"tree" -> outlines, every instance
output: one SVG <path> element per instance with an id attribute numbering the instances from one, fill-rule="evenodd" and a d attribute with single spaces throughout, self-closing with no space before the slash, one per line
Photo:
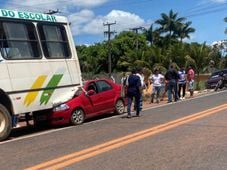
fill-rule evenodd
<path id="1" fill-rule="evenodd" d="M 147 62 L 143 60 L 144 54 L 148 47 L 146 41 L 144 34 L 137 34 L 133 32 L 129 31 L 124 31 L 115 37 L 112 41 L 112 45 L 113 45 L 112 49 L 113 65 L 113 69 L 117 70 L 118 71 L 126 71 L 132 68 L 133 67 L 135 67 L 135 65 L 143 67 L 147 65 Z M 138 43 L 138 49 L 136 49 L 136 43 Z"/>
<path id="2" fill-rule="evenodd" d="M 177 35 L 177 31 L 179 26 L 186 18 L 182 17 L 178 18 L 178 13 L 174 13 L 171 9 L 168 15 L 164 13 L 161 14 L 161 19 L 156 20 L 155 23 L 159 25 L 160 25 L 160 29 L 159 27 L 158 29 L 161 33 L 166 35 L 167 38 L 168 36 L 170 41 L 172 38 L 175 39 Z"/>
<path id="3" fill-rule="evenodd" d="M 87 72 L 95 74 L 99 73 L 103 71 L 107 72 L 108 65 L 108 61 L 106 59 L 107 53 L 108 55 L 107 48 L 105 45 L 105 43 L 97 43 L 97 44 L 87 47 L 85 46 L 77 47 L 78 55 L 78 57 L 80 61 L 80 65 L 82 72 Z"/>
<path id="4" fill-rule="evenodd" d="M 195 31 L 195 29 L 189 26 L 193 23 L 191 22 L 187 22 L 185 23 L 179 23 L 178 27 L 176 28 L 178 29 L 177 32 L 177 33 L 179 37 L 181 42 L 182 42 L 184 38 L 190 38 L 190 35 L 188 34 L 196 32 Z"/>
<path id="5" fill-rule="evenodd" d="M 203 70 L 208 64 L 210 60 L 209 59 L 209 53 L 211 52 L 211 48 L 207 46 L 205 42 L 203 44 L 193 43 L 189 46 L 188 53 L 189 53 L 187 60 L 187 61 L 192 60 L 190 61 L 194 61 L 194 64 L 196 72 L 198 76 L 198 78 L 200 74 Z"/>

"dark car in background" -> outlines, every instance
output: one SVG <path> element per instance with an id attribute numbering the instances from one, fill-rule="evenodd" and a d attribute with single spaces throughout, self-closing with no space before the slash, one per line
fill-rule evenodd
<path id="1" fill-rule="evenodd" d="M 77 125 L 83 123 L 85 119 L 105 114 L 106 113 L 114 112 L 118 114 L 123 114 L 126 103 L 126 99 L 121 96 L 121 86 L 108 79 L 98 79 L 94 80 L 90 80 L 85 82 L 83 87 L 79 88 L 72 99 L 53 108 L 53 112 L 50 115 L 50 125 L 59 125 L 68 124 Z"/>
<path id="2" fill-rule="evenodd" d="M 224 79 L 227 80 L 227 69 L 222 69 L 224 70 L 220 70 L 216 71 L 213 73 L 212 74 L 208 79 L 206 83 L 206 87 L 207 89 L 211 89 L 215 88 L 217 84 L 222 77 L 222 75 Z"/>

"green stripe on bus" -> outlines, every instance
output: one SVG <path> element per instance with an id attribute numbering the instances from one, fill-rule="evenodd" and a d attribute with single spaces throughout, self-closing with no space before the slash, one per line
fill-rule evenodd
<path id="1" fill-rule="evenodd" d="M 40 105 L 45 104 L 47 104 L 55 89 L 47 89 L 49 90 L 44 90 L 41 96 L 40 101 Z M 46 88 L 55 87 L 59 84 L 60 81 L 63 76 L 63 74 L 55 74 L 50 80 L 47 85 Z"/>

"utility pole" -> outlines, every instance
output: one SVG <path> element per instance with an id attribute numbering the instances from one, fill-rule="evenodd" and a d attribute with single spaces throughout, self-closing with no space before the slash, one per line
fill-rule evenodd
<path id="1" fill-rule="evenodd" d="M 111 65 L 112 61 L 111 56 L 111 42 L 110 44 L 111 35 L 115 33 L 115 32 L 110 30 L 111 25 L 112 25 L 116 24 L 116 20 L 114 23 L 110 23 L 106 22 L 108 23 L 103 23 L 103 26 L 107 26 L 108 27 L 108 31 L 104 31 L 104 35 L 107 35 L 108 37 L 108 70 L 109 76 L 110 78 L 112 73 L 111 68 L 112 66 Z"/>
<path id="2" fill-rule="evenodd" d="M 142 27 L 137 27 L 129 29 L 136 33 L 136 58 L 138 55 L 138 34 L 139 30 L 142 30 L 146 28 Z"/>

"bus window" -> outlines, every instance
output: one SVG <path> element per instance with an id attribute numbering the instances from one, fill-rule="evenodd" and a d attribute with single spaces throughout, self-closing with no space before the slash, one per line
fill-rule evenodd
<path id="1" fill-rule="evenodd" d="M 51 25 L 43 24 L 39 23 L 38 26 L 39 31 L 43 49 L 44 53 L 47 58 L 70 58 L 71 53 L 70 53 L 68 41 L 66 34 L 66 32 L 64 26 L 60 25 Z"/>
<path id="2" fill-rule="evenodd" d="M 36 59 L 40 57 L 40 51 L 39 49 L 37 37 L 35 32 L 35 28 L 33 24 L 31 23 L 25 23 L 7 22 L 4 22 L 0 23 L 0 31 L 1 29 L 0 38 L 0 44 L 1 52 L 2 56 L 6 59 Z"/>

